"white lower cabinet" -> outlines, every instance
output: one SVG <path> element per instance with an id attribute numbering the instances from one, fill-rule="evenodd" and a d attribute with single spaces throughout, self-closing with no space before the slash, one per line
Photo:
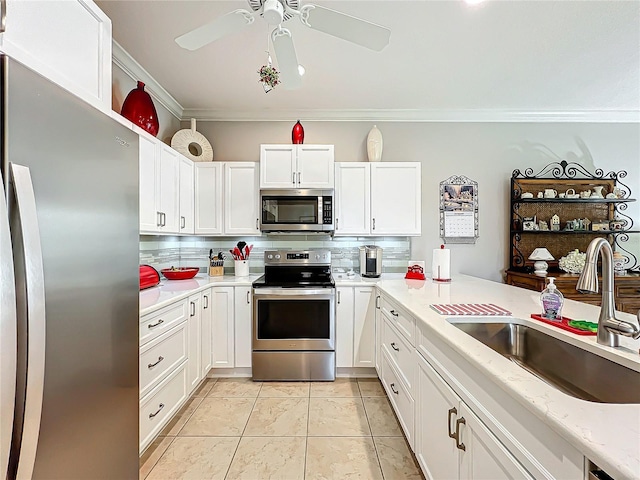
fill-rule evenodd
<path id="1" fill-rule="evenodd" d="M 188 344 L 188 354 L 189 358 L 187 371 L 188 387 L 189 392 L 193 391 L 199 383 L 201 379 L 201 360 L 200 356 L 201 352 L 201 295 L 198 293 L 189 297 Z"/>
<path id="2" fill-rule="evenodd" d="M 384 321 L 384 317 L 381 310 L 380 304 L 381 298 L 380 294 L 377 291 L 373 293 L 375 298 L 374 301 L 375 311 L 374 315 L 375 321 L 375 366 L 378 377 L 382 376 L 381 362 L 382 358 L 382 326 Z"/>
<path id="3" fill-rule="evenodd" d="M 200 292 L 201 313 L 200 311 L 200 379 L 205 379 L 212 365 L 212 332 L 213 312 L 211 303 L 212 291 L 210 288 Z"/>
<path id="4" fill-rule="evenodd" d="M 375 367 L 375 297 L 372 295 L 373 287 L 354 287 L 354 313 L 353 317 L 354 321 L 353 346 L 353 367 Z"/>
<path id="5" fill-rule="evenodd" d="M 336 353 L 336 367 L 353 367 L 353 357 L 354 307 L 354 291 L 353 287 L 337 287 L 336 290 L 336 343 L 335 347 Z"/>
<path id="6" fill-rule="evenodd" d="M 381 361 L 382 373 L 381 380 L 396 414 L 399 422 L 404 432 L 409 445 L 414 449 L 414 419 L 415 409 L 414 400 L 409 392 L 402 383 L 395 365 L 383 348 Z M 440 477 L 444 479 L 449 477 Z"/>
<path id="7" fill-rule="evenodd" d="M 187 322 L 182 322 L 172 330 L 161 336 L 156 338 L 140 348 L 139 365 L 139 375 L 140 397 L 147 395 L 170 372 L 185 361 L 188 357 L 187 343 L 188 333 Z"/>
<path id="8" fill-rule="evenodd" d="M 235 353 L 235 368 L 246 368 L 251 367 L 252 363 L 252 290 L 251 286 L 234 287 L 234 305 L 235 309 L 234 313 Z"/>
<path id="9" fill-rule="evenodd" d="M 418 364 L 418 370 L 415 445 L 415 453 L 419 463 L 427 479 L 484 479 L 488 480 L 515 479 L 529 479 L 533 478 L 515 458 L 475 415 L 420 354 L 415 353 L 415 358 Z"/>
<path id="10" fill-rule="evenodd" d="M 235 364 L 234 351 L 234 287 L 214 287 L 212 290 L 212 296 L 211 300 L 213 320 L 212 325 L 212 368 L 233 368 Z"/>

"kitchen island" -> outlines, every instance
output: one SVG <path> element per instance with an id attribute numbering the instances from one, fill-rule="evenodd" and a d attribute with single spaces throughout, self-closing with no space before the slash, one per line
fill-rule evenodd
<path id="1" fill-rule="evenodd" d="M 500 421 L 501 409 L 508 410 L 508 402 L 514 402 L 534 417 L 587 459 L 593 462 L 616 479 L 640 479 L 640 404 L 612 404 L 591 402 L 575 398 L 559 391 L 457 328 L 430 307 L 431 304 L 492 303 L 508 310 L 522 323 L 583 349 L 640 372 L 639 341 L 622 338 L 620 348 L 611 348 L 597 344 L 594 336 L 579 336 L 531 319 L 530 314 L 539 312 L 539 293 L 467 276 L 456 276 L 450 284 L 427 281 L 382 279 L 377 285 L 380 294 L 399 305 L 415 318 L 419 339 L 415 341 L 417 354 L 436 364 L 435 369 L 444 377 L 448 372 L 460 369 L 458 377 L 448 379 L 456 393 L 468 404 L 476 403 L 476 415 L 489 426 L 497 418 L 495 433 L 503 444 L 510 442 L 517 446 L 525 443 L 527 439 L 518 437 L 518 418 Z M 600 308 L 567 299 L 563 312 L 565 316 L 597 322 Z M 533 476 L 556 476 L 535 458 L 520 458 L 514 454 Z M 638 321 L 631 315 L 618 312 L 618 318 L 632 322 Z M 501 399 L 495 412 L 490 407 L 491 399 Z M 415 425 L 417 437 L 421 418 L 418 413 Z M 534 421 L 529 423 L 530 431 L 537 428 Z M 638 389 L 640 385 L 630 384 L 625 388 Z M 550 459 L 559 464 L 567 459 Z M 579 470 L 581 465 L 573 465 L 574 471 Z M 475 383 L 484 384 L 484 391 Z M 579 460 L 574 456 L 573 463 L 578 464 Z M 420 462 L 420 451 L 415 452 Z M 537 438 L 543 444 L 546 438 Z M 523 436 L 530 435 L 523 430 Z"/>

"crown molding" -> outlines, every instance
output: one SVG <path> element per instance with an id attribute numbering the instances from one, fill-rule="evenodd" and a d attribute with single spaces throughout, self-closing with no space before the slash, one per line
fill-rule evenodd
<path id="1" fill-rule="evenodd" d="M 160 85 L 135 59 L 114 40 L 112 52 L 113 63 L 123 70 L 129 77 L 135 81 L 139 80 L 145 83 L 145 90 L 174 116 L 179 120 L 184 119 L 184 109 L 173 96 Z"/>
<path id="2" fill-rule="evenodd" d="M 183 109 L 183 120 L 194 118 L 200 121 L 290 121 L 294 119 L 309 121 L 335 121 L 356 122 L 360 121 L 413 122 L 436 122 L 523 123 L 640 123 L 640 111 L 626 110 L 549 111 L 529 111 L 494 109 L 457 109 L 428 110 L 408 109 L 362 110 L 306 110 L 302 109 L 284 110 L 231 110 Z"/>

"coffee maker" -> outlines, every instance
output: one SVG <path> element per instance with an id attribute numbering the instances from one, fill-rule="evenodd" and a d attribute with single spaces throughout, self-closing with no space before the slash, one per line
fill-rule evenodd
<path id="1" fill-rule="evenodd" d="M 382 248 L 372 245 L 359 246 L 360 275 L 364 277 L 370 277 L 375 278 L 380 277 L 382 270 Z"/>

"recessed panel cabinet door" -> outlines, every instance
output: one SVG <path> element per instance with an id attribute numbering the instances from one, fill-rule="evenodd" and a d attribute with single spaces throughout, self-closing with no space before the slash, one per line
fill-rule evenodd
<path id="1" fill-rule="evenodd" d="M 421 235 L 421 167 L 419 162 L 382 162 L 370 164 L 371 170 L 371 235 Z"/>
<path id="2" fill-rule="evenodd" d="M 160 222 L 159 205 L 160 172 L 159 153 L 159 144 L 143 135 L 139 135 L 139 184 L 140 188 L 139 193 L 140 229 L 143 232 L 155 232 L 159 231 Z"/>
<path id="3" fill-rule="evenodd" d="M 185 234 L 189 233 L 194 234 L 194 163 L 186 157 L 180 155 L 179 182 L 179 233 Z"/>
<path id="4" fill-rule="evenodd" d="M 188 357 L 187 382 L 188 392 L 192 392 L 199 383 L 201 379 L 201 347 L 200 343 L 201 333 L 201 296 L 199 293 L 189 297 L 188 339 Z"/>
<path id="5" fill-rule="evenodd" d="M 373 288 L 369 287 L 356 287 L 354 290 L 354 345 L 353 349 L 354 353 L 353 362 L 354 367 L 375 367 L 375 300 L 372 295 Z"/>
<path id="6" fill-rule="evenodd" d="M 235 319 L 235 323 L 234 327 L 235 335 L 235 368 L 244 368 L 252 366 L 252 305 L 251 286 L 243 286 L 241 287 L 235 287 Z"/>
<path id="7" fill-rule="evenodd" d="M 334 145 L 297 145 L 297 184 L 299 188 L 318 189 L 329 189 L 334 188 Z"/>
<path id="8" fill-rule="evenodd" d="M 200 330 L 200 380 L 206 377 L 212 365 L 212 323 L 213 317 L 212 310 L 212 293 L 210 288 L 200 293 L 201 297 L 200 303 L 201 307 Z"/>
<path id="9" fill-rule="evenodd" d="M 258 166 L 257 162 L 226 162 L 224 166 L 225 191 L 224 196 L 224 235 L 260 235 L 259 218 L 259 197 Z"/>
<path id="10" fill-rule="evenodd" d="M 338 287 L 336 290 L 336 367 L 353 367 L 353 343 L 354 321 L 354 291 L 353 287 Z"/>
<path id="11" fill-rule="evenodd" d="M 337 162 L 335 166 L 335 235 L 368 235 L 370 231 L 370 164 L 365 162 Z"/>
<path id="12" fill-rule="evenodd" d="M 270 188 L 274 189 L 283 188 L 295 188 L 297 184 L 296 165 L 296 145 L 261 145 L 260 150 L 260 188 Z"/>
<path id="13" fill-rule="evenodd" d="M 162 218 L 162 224 L 160 227 L 160 232 L 167 233 L 179 233 L 179 163 L 178 152 L 166 145 L 162 144 L 160 152 L 160 206 L 159 210 L 164 214 Z"/>
<path id="14" fill-rule="evenodd" d="M 195 164 L 195 222 L 194 229 L 196 234 L 221 234 L 223 231 L 223 210 L 222 206 L 223 198 L 223 164 L 216 162 L 200 162 Z"/>
<path id="15" fill-rule="evenodd" d="M 428 480 L 459 479 L 458 458 L 458 450 L 454 439 L 448 435 L 455 432 L 457 418 L 460 411 L 460 402 L 458 397 L 425 360 L 418 353 L 414 356 L 418 362 L 418 371 L 415 440 L 415 454 L 425 476 Z"/>
<path id="16" fill-rule="evenodd" d="M 234 367 L 234 287 L 216 287 L 212 289 L 212 305 L 213 309 L 212 313 L 213 317 L 212 324 L 212 354 L 213 368 L 230 368 Z"/>

